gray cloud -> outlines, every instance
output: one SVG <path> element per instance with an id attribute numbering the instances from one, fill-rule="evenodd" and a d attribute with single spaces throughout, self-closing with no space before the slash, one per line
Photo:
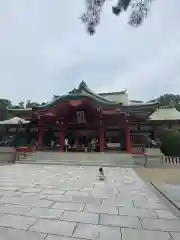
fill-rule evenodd
<path id="1" fill-rule="evenodd" d="M 128 17 L 127 13 L 122 14 L 121 17 L 116 17 L 111 14 L 111 5 L 114 3 L 111 1 L 106 5 L 102 14 L 102 20 L 95 36 L 91 37 L 86 34 L 85 28 L 78 18 L 84 9 L 84 1 L 80 0 L 76 1 L 77 5 L 73 5 L 71 0 L 62 1 L 36 0 L 8 0 L 0 2 L 0 79 L 1 83 L 0 94 L 1 98 L 9 98 L 16 102 L 23 100 L 31 99 L 39 101 L 50 100 L 53 94 L 63 94 L 77 86 L 82 79 L 88 84 L 91 89 L 97 92 L 106 91 L 119 91 L 127 89 L 131 99 L 142 99 L 146 100 L 167 92 L 180 93 L 180 70 L 179 66 L 180 58 L 180 33 L 179 29 L 180 17 L 179 13 L 180 5 L 180 0 L 157 0 L 153 2 L 149 16 L 142 26 L 136 29 L 130 27 L 126 24 Z"/>

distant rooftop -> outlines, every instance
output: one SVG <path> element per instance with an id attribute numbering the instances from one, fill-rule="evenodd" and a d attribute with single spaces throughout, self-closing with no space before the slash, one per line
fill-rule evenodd
<path id="1" fill-rule="evenodd" d="M 109 92 L 99 93 L 97 94 L 103 96 L 116 95 L 121 94 L 125 94 L 128 92 L 125 90 L 117 92 Z"/>
<path id="2" fill-rule="evenodd" d="M 149 120 L 152 121 L 160 121 L 164 120 L 168 121 L 173 120 L 180 120 L 180 113 L 177 109 L 173 107 L 167 106 L 168 107 L 163 107 L 159 108 L 149 116 Z"/>
<path id="3" fill-rule="evenodd" d="M 145 103 L 143 101 L 133 100 L 129 100 L 129 103 Z"/>

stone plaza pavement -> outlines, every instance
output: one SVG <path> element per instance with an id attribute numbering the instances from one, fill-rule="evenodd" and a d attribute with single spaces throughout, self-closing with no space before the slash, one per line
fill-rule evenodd
<path id="1" fill-rule="evenodd" d="M 178 209 L 180 209 L 180 185 L 164 184 L 154 184 L 156 183 L 152 184 L 155 185 L 155 186 L 161 193 L 165 195 L 167 199 L 173 203 L 176 207 Z"/>
<path id="2" fill-rule="evenodd" d="M 104 182 L 97 179 L 97 167 L 50 166 L 40 165 L 17 165 L 0 166 L 0 239 L 7 240 L 18 240 L 22 239 L 27 240 L 81 240 L 86 239 L 111 240 L 173 240 L 180 240 L 180 221 L 171 211 L 151 190 L 151 189 L 140 180 L 132 169 L 114 168 L 105 168 L 106 179 Z"/>

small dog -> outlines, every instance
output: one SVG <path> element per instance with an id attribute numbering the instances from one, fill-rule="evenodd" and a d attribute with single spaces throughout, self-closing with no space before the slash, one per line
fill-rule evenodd
<path id="1" fill-rule="evenodd" d="M 99 169 L 99 180 L 103 181 L 105 179 L 104 172 L 103 168 L 101 166 Z"/>

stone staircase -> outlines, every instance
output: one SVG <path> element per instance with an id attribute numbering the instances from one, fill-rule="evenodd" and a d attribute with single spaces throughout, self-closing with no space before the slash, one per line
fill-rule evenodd
<path id="1" fill-rule="evenodd" d="M 121 167 L 133 167 L 137 166 L 135 164 L 132 156 L 128 154 L 116 153 L 72 153 L 48 152 L 38 151 L 33 153 L 29 153 L 26 155 L 20 155 L 16 161 L 16 163 L 21 164 L 38 164 L 59 165 L 74 165 L 81 166 L 79 165 L 88 166 L 103 166 L 116 167 L 114 166 Z"/>

